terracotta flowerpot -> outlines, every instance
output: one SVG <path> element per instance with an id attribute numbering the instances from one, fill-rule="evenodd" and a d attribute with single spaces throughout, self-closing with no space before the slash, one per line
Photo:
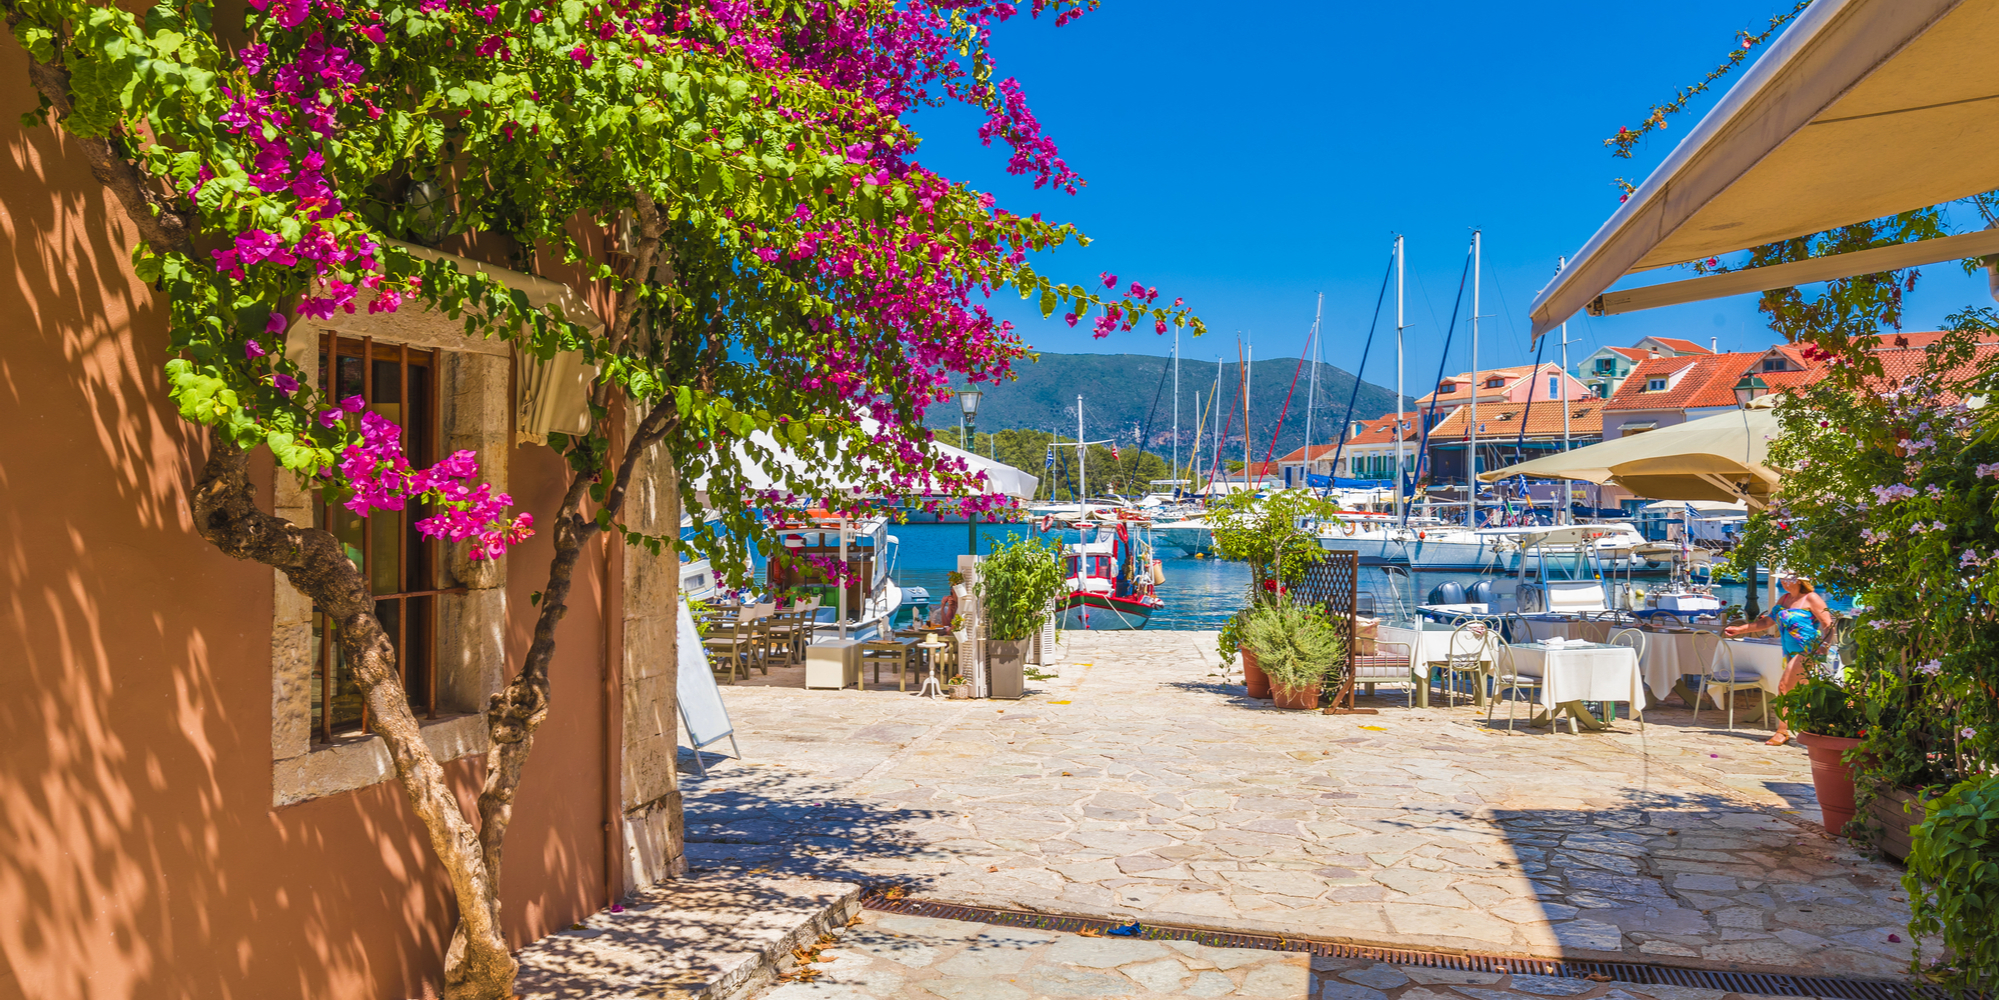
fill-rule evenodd
<path id="1" fill-rule="evenodd" d="M 1316 683 L 1309 686 L 1291 687 L 1272 685 L 1275 707 L 1280 709 L 1303 710 L 1317 710 L 1322 686 Z"/>
<path id="2" fill-rule="evenodd" d="M 1837 837 L 1856 814 L 1856 802 L 1854 780 L 1850 765 L 1842 759 L 1845 753 L 1861 744 L 1861 739 L 1823 736 L 1800 732 L 1798 739 L 1808 752 L 1815 790 L 1823 817 L 1823 827 Z"/>
<path id="3" fill-rule="evenodd" d="M 1267 699 L 1273 697 L 1272 688 L 1268 677 L 1258 666 L 1256 656 L 1247 647 L 1239 648 L 1239 655 L 1242 660 L 1248 697 L 1254 699 Z"/>

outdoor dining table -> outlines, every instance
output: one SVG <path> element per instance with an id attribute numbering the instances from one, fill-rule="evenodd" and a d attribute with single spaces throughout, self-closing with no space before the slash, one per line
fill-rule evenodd
<path id="1" fill-rule="evenodd" d="M 1686 687 L 1684 677 L 1697 677 L 1709 671 L 1711 665 L 1703 660 L 1697 641 L 1703 630 L 1655 630 L 1647 629 L 1645 633 L 1645 653 L 1641 660 L 1641 669 L 1647 687 L 1656 702 L 1671 693 L 1679 693 L 1686 704 L 1692 706 L 1696 699 L 1691 690 Z"/>
<path id="2" fill-rule="evenodd" d="M 1427 663 L 1448 659 L 1453 627 L 1419 621 L 1415 627 L 1390 625 L 1385 623 L 1378 626 L 1377 633 L 1378 642 L 1402 644 L 1411 650 L 1410 670 L 1414 683 L 1417 707 L 1428 707 L 1429 691 Z"/>
<path id="3" fill-rule="evenodd" d="M 1635 652 L 1629 647 L 1582 642 L 1551 646 L 1539 642 L 1508 644 L 1516 675 L 1540 678 L 1539 703 L 1542 712 L 1531 722 L 1535 725 L 1554 722 L 1556 713 L 1566 713 L 1574 725 L 1593 730 L 1608 729 L 1615 716 L 1614 702 L 1628 702 L 1642 726 L 1645 689 Z M 1585 702 L 1599 702 L 1605 706 L 1605 717 L 1600 720 L 1589 715 Z"/>

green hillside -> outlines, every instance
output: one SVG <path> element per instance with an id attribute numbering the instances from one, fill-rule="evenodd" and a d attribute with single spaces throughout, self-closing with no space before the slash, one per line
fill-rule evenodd
<path id="1" fill-rule="evenodd" d="M 1166 455 L 1172 446 L 1172 381 L 1160 381 L 1170 358 L 1129 354 L 1044 354 L 1038 362 L 1017 366 L 1018 380 L 999 386 L 984 386 L 976 424 L 980 431 L 1019 429 L 1054 430 L 1072 441 L 1076 432 L 1076 396 L 1084 395 L 1085 436 L 1089 441 L 1113 437 L 1123 446 L 1138 442 L 1151 412 L 1150 450 Z M 1305 437 L 1308 370 L 1299 370 L 1296 358 L 1254 362 L 1250 367 L 1253 460 L 1262 462 L 1295 371 L 1299 371 L 1297 388 L 1278 437 L 1277 456 L 1300 447 Z M 1313 418 L 1313 440 L 1322 444 L 1334 441 L 1356 379 L 1350 373 L 1322 362 L 1317 412 Z M 1199 392 L 1213 422 L 1215 411 L 1208 403 L 1216 378 L 1216 363 L 1183 359 L 1180 378 L 1183 461 L 1196 423 L 1195 394 Z M 1225 362 L 1222 367 L 1224 405 L 1235 409 L 1226 437 L 1225 452 L 1240 459 L 1243 447 L 1241 403 L 1237 393 L 1238 365 Z M 1364 381 L 1354 404 L 1355 419 L 1371 419 L 1396 409 L 1394 391 Z M 930 424 L 940 428 L 957 427 L 957 407 L 943 404 L 930 410 Z M 1204 431 L 1203 452 L 1210 452 L 1215 436 L 1213 423 Z"/>

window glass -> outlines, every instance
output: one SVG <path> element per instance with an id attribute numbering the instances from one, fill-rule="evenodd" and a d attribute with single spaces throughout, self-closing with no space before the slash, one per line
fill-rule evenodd
<path id="1" fill-rule="evenodd" d="M 404 511 L 378 511 L 361 518 L 335 499 L 320 495 L 314 509 L 314 524 L 329 531 L 368 581 L 379 622 L 397 652 L 397 666 L 413 708 L 435 717 L 434 669 L 437 544 L 421 536 L 414 524 L 432 514 L 427 504 L 412 504 Z M 323 340 L 318 384 L 338 400 L 361 395 L 370 411 L 401 426 L 405 456 L 413 468 L 425 468 L 436 462 L 437 410 L 435 403 L 438 352 L 332 337 Z M 367 714 L 360 687 L 338 646 L 338 624 L 316 608 L 313 616 L 311 710 L 315 736 L 322 741 L 367 728 Z"/>

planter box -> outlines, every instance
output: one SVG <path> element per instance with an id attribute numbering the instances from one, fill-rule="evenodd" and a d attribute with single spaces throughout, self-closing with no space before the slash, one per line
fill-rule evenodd
<path id="1" fill-rule="evenodd" d="M 1913 829 L 1924 820 L 1923 806 L 1915 788 L 1899 787 L 1887 791 L 1873 799 L 1868 806 L 1868 821 L 1877 847 L 1890 857 L 1900 861 L 1907 860 L 1910 849 Z M 1907 804 L 1910 811 L 1904 812 Z"/>
<path id="2" fill-rule="evenodd" d="M 985 644 L 988 652 L 989 686 L 989 697 L 996 699 L 1016 700 L 1024 696 L 1025 670 L 1029 640 L 1006 641 L 989 639 Z"/>

